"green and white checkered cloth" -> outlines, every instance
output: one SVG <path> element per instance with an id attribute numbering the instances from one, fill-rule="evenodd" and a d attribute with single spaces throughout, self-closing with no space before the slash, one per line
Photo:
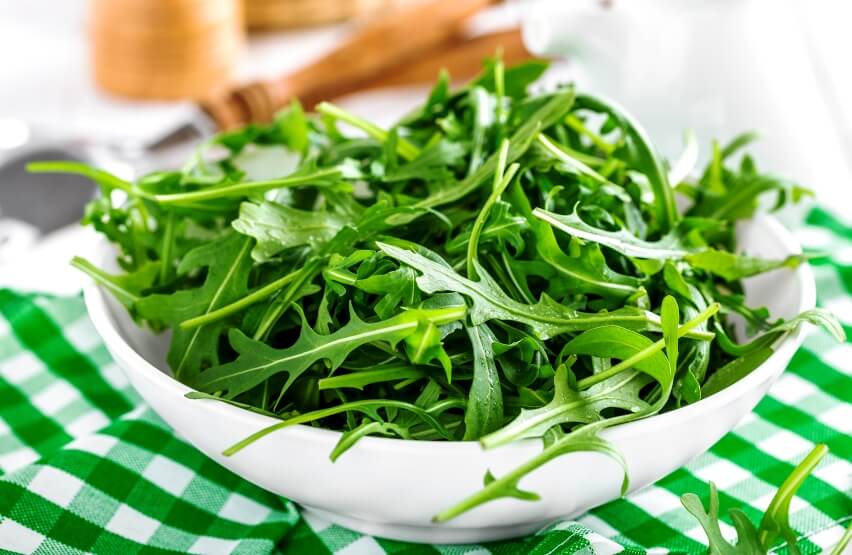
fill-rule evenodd
<path id="1" fill-rule="evenodd" d="M 573 522 L 559 522 L 528 538 L 477 546 L 424 546 L 368 537 L 300 513 L 296 505 L 249 484 L 213 462 L 180 438 L 141 402 L 109 356 L 90 323 L 80 297 L 58 298 L 0 290 L 0 550 L 15 553 L 209 553 L 462 554 L 703 552 L 705 535 L 679 503 L 680 494 L 693 491 L 706 500 L 710 479 L 719 486 L 722 512 L 740 506 L 755 523 L 788 473 L 817 442 L 826 443 L 831 451 L 793 499 L 791 523 L 803 536 L 802 552 L 814 554 L 837 542 L 851 519 L 850 483 L 852 479 L 852 385 L 852 344 L 837 344 L 821 331 L 812 333 L 783 376 L 750 416 L 708 451 L 689 464 L 642 491 L 597 508 Z M 804 245 L 832 255 L 815 262 L 820 303 L 836 312 L 852 335 L 852 228 L 816 208 L 798 233 Z M 733 528 L 723 523 L 723 532 L 733 537 Z"/>

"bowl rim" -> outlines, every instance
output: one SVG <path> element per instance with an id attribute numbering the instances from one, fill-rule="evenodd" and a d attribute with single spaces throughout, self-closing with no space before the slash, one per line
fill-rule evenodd
<path id="1" fill-rule="evenodd" d="M 104 292 L 93 282 L 84 288 L 83 295 L 88 314 L 108 350 L 118 350 L 121 358 L 130 363 L 131 372 L 180 397 L 186 402 L 205 403 L 205 408 L 259 430 L 282 421 L 276 418 L 247 410 L 224 402 L 208 402 L 204 399 L 189 399 L 184 396 L 194 390 L 153 365 L 128 344 L 119 331 L 106 303 Z M 775 352 L 755 370 L 732 385 L 710 396 L 683 407 L 605 429 L 600 433 L 609 440 L 615 440 L 653 431 L 666 426 L 674 419 L 691 418 L 724 405 L 769 377 L 775 367 L 774 361 L 791 357 L 802 343 L 807 330 L 801 325 L 777 344 Z M 452 450 L 472 446 L 481 448 L 478 440 L 412 440 L 375 436 L 364 436 L 353 449 L 397 447 Z M 798 301 L 798 312 L 814 308 L 816 304 L 816 285 L 810 264 L 804 263 L 792 270 L 790 279 L 799 280 L 801 292 Z M 277 431 L 293 439 L 328 442 L 333 446 L 344 432 L 301 424 L 295 424 Z M 766 226 L 785 250 L 792 254 L 802 254 L 801 246 L 791 233 L 775 218 L 766 214 L 757 214 L 752 219 L 753 225 Z M 515 441 L 498 449 L 504 449 L 541 443 L 537 437 Z"/>

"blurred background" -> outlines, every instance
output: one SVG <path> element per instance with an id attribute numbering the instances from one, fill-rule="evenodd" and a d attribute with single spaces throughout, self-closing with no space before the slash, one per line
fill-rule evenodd
<path id="1" fill-rule="evenodd" d="M 685 129 L 695 131 L 702 162 L 708 158 L 712 138 L 726 141 L 741 131 L 757 130 L 763 139 L 752 149 L 760 165 L 816 191 L 819 201 L 852 221 L 852 43 L 852 2 L 831 0 L 297 0 L 0 0 L 0 285 L 62 293 L 76 291 L 83 279 L 66 266 L 71 253 L 85 254 L 88 233 L 74 224 L 93 190 L 83 179 L 27 176 L 22 163 L 34 159 L 74 158 L 89 161 L 127 178 L 180 162 L 200 138 L 217 130 L 267 119 L 297 96 L 308 110 L 319 100 L 333 100 L 380 124 L 388 124 L 416 104 L 443 67 L 460 83 L 476 74 L 483 58 L 501 52 L 508 65 L 534 56 L 554 60 L 541 86 L 568 81 L 618 101 L 643 122 L 663 153 L 673 160 L 681 153 Z"/>

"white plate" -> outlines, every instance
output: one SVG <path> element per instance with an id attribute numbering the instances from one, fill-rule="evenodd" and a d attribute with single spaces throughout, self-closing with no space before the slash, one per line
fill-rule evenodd
<path id="1" fill-rule="evenodd" d="M 574 453 L 553 460 L 522 480 L 520 487 L 541 494 L 540 501 L 505 499 L 487 503 L 445 524 L 433 524 L 430 518 L 479 489 L 487 469 L 497 477 L 533 457 L 542 448 L 539 440 L 526 440 L 484 452 L 476 442 L 424 442 L 372 437 L 364 438 L 333 464 L 328 457 L 341 433 L 304 426 L 292 426 L 269 435 L 230 457 L 221 456 L 225 448 L 277 420 L 215 401 L 185 399 L 189 388 L 170 377 L 165 360 L 168 339 L 137 327 L 119 304 L 92 284 L 84 291 L 90 316 L 109 350 L 140 395 L 182 436 L 217 462 L 253 483 L 288 498 L 331 521 L 363 533 L 409 541 L 437 543 L 483 542 L 527 534 L 558 518 L 570 518 L 618 497 L 622 474 L 618 464 L 598 453 Z M 756 405 L 786 366 L 801 343 L 804 331 L 800 329 L 779 342 L 776 351 L 762 366 L 726 390 L 678 410 L 605 430 L 603 435 L 619 449 L 627 461 L 632 492 L 662 478 L 714 444 Z M 815 306 L 815 286 L 810 268 L 804 265 L 795 270 L 778 270 L 745 281 L 748 304 L 768 307 L 774 317 L 790 317 Z M 739 244 L 747 254 L 777 259 L 801 251 L 792 236 L 773 217 L 761 216 L 738 227 Z M 99 250 L 104 267 L 113 265 L 114 251 L 105 242 Z"/>

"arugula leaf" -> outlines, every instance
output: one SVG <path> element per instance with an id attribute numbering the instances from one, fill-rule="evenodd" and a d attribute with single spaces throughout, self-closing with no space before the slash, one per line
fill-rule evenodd
<path id="1" fill-rule="evenodd" d="M 805 480 L 813 471 L 828 451 L 827 445 L 819 444 L 802 460 L 782 484 L 771 501 L 760 523 L 758 534 L 761 545 L 768 550 L 780 535 L 787 543 L 788 551 L 794 555 L 799 553 L 796 535 L 789 525 L 789 510 L 792 499 Z"/>
<path id="2" fill-rule="evenodd" d="M 718 369 L 707 381 L 701 388 L 701 396 L 706 397 L 714 394 L 737 382 L 750 373 L 766 361 L 775 352 L 770 346 L 763 346 L 754 350 L 739 358 L 735 359 Z"/>
<path id="3" fill-rule="evenodd" d="M 282 204 L 270 201 L 245 202 L 240 205 L 239 217 L 231 225 L 240 233 L 255 239 L 255 246 L 251 256 L 258 262 L 266 262 L 284 249 L 308 245 L 315 247 L 332 239 L 348 221 L 342 216 L 330 211 L 309 211 L 301 210 Z"/>
<path id="4" fill-rule="evenodd" d="M 548 223 L 535 217 L 526 196 L 517 185 L 510 190 L 510 195 L 514 204 L 527 219 L 536 238 L 535 245 L 538 255 L 562 277 L 567 280 L 566 286 L 586 293 L 623 298 L 636 293 L 640 283 L 638 279 L 617 273 L 610 269 L 597 245 L 591 244 L 578 247 L 576 256 L 567 256 L 558 244 L 552 229 Z"/>
<path id="5" fill-rule="evenodd" d="M 435 181 L 451 179 L 453 175 L 452 168 L 460 163 L 464 158 L 466 151 L 461 144 L 445 140 L 441 140 L 423 150 L 418 157 L 412 161 L 397 167 L 385 174 L 383 180 L 390 183 L 415 179 L 427 181 Z"/>
<path id="6" fill-rule="evenodd" d="M 523 99 L 527 93 L 529 86 L 539 79 L 549 67 L 549 62 L 542 60 L 530 60 L 505 69 L 504 76 L 505 87 L 503 91 L 505 95 L 515 99 Z M 484 70 L 481 75 L 473 81 L 472 86 L 480 86 L 489 91 L 495 92 L 494 73 L 492 67 L 500 58 L 486 60 Z"/>
<path id="7" fill-rule="evenodd" d="M 440 264 L 420 254 L 377 241 L 376 246 L 386 254 L 423 273 L 417 280 L 417 285 L 425 293 L 433 293 L 441 291 L 453 291 L 464 295 L 473 301 L 470 311 L 471 320 L 475 326 L 493 319 L 518 322 L 529 326 L 540 339 L 548 339 L 561 333 L 590 329 L 603 324 L 618 324 L 637 329 L 655 329 L 659 323 L 647 311 L 625 307 L 616 311 L 597 314 L 580 313 L 556 302 L 544 295 L 536 305 L 528 305 L 514 300 L 504 293 L 481 265 L 474 261 L 473 266 L 480 280 L 475 282 L 462 277 L 446 264 Z"/>
<path id="8" fill-rule="evenodd" d="M 144 291 L 152 287 L 159 271 L 159 263 L 150 262 L 138 270 L 122 275 L 111 275 L 96 267 L 90 262 L 80 257 L 73 257 L 71 265 L 86 273 L 97 283 L 112 293 L 115 298 L 129 311 L 135 312 L 135 305 L 142 297 Z"/>
<path id="9" fill-rule="evenodd" d="M 639 389 L 648 383 L 636 373 L 629 373 L 613 377 L 607 381 L 597 384 L 586 392 L 577 392 L 568 385 L 568 374 L 565 366 L 560 366 L 554 377 L 554 391 L 552 400 L 546 405 L 534 410 L 522 409 L 519 415 L 508 425 L 480 439 L 484 448 L 494 448 L 521 439 L 532 437 L 542 437 L 555 426 L 574 423 L 588 423 L 602 420 L 600 413 L 603 409 L 616 407 L 633 412 L 639 412 L 646 409 L 650 406 L 639 397 Z M 657 357 L 664 360 L 664 356 L 657 352 Z M 654 361 L 648 361 L 649 366 Z"/>
<path id="10" fill-rule="evenodd" d="M 575 94 L 572 88 L 556 94 L 529 119 L 525 124 L 518 128 L 509 140 L 510 146 L 506 159 L 508 163 L 513 163 L 525 153 L 538 133 L 550 127 L 569 110 L 574 101 Z M 443 188 L 426 198 L 417 202 L 414 206 L 418 208 L 430 208 L 458 200 L 473 191 L 492 175 L 497 166 L 498 153 L 494 153 L 478 169 L 465 179 L 447 187 Z"/>
<path id="11" fill-rule="evenodd" d="M 735 254 L 710 248 L 693 254 L 687 254 L 685 258 L 693 268 L 704 270 L 730 281 L 738 280 L 782 268 L 797 268 L 805 258 L 804 255 L 791 255 L 781 260 L 768 260 Z"/>
<path id="12" fill-rule="evenodd" d="M 715 484 L 710 482 L 709 504 L 706 511 L 699 497 L 692 493 L 685 494 L 680 498 L 683 505 L 699 522 L 707 535 L 709 543 L 708 553 L 715 555 L 764 555 L 772 549 L 776 540 L 781 537 L 785 540 L 788 553 L 799 555 L 798 538 L 789 525 L 789 507 L 793 497 L 804 481 L 813 471 L 827 452 L 827 446 L 819 443 L 791 473 L 777 491 L 765 513 L 757 529 L 740 509 L 731 509 L 729 513 L 737 533 L 738 538 L 735 546 L 728 542 L 722 535 L 719 523 L 719 501 Z"/>
<path id="13" fill-rule="evenodd" d="M 719 506 L 718 496 L 714 482 L 710 482 L 710 497 L 708 509 L 706 512 L 698 496 L 691 493 L 684 494 L 681 498 L 681 502 L 688 512 L 699 521 L 707 536 L 710 543 L 708 553 L 712 555 L 756 555 L 765 553 L 757 539 L 757 531 L 741 511 L 732 511 L 732 515 L 739 539 L 736 545 L 730 544 L 721 533 L 718 514 Z"/>
<path id="14" fill-rule="evenodd" d="M 409 411 L 438 431 L 446 439 L 450 439 L 450 435 L 440 423 L 430 412 L 412 404 L 399 401 L 387 400 L 362 400 L 338 405 L 304 414 L 273 424 L 232 445 L 222 453 L 226 456 L 231 456 L 251 444 L 269 434 L 286 427 L 310 422 L 348 411 L 355 411 L 362 412 L 379 421 L 378 409 L 399 409 Z M 338 457 L 343 451 L 339 446 L 336 450 Z"/>
<path id="15" fill-rule="evenodd" d="M 657 241 L 651 242 L 639 239 L 625 230 L 611 231 L 602 230 L 589 225 L 582 220 L 575 210 L 572 214 L 564 215 L 557 214 L 540 208 L 535 208 L 531 214 L 537 218 L 565 232 L 582 239 L 595 242 L 613 249 L 625 256 L 643 259 L 679 259 L 687 256 L 689 252 L 675 235 L 671 234 L 665 236 Z"/>
<path id="16" fill-rule="evenodd" d="M 487 502 L 507 497 L 530 501 L 534 501 L 540 498 L 538 494 L 520 489 L 519 481 L 528 474 L 553 459 L 572 452 L 598 452 L 608 455 L 619 464 L 627 475 L 626 462 L 610 443 L 596 435 L 598 428 L 593 425 L 588 425 L 566 434 L 552 433 L 557 439 L 550 441 L 543 451 L 519 467 L 498 478 L 494 477 L 490 472 L 485 476 L 483 488 L 456 505 L 433 516 L 433 522 L 444 522 Z M 627 478 L 622 484 L 622 493 L 627 490 Z"/>
<path id="17" fill-rule="evenodd" d="M 225 327 L 222 320 L 190 329 L 178 327 L 182 321 L 203 316 L 247 294 L 251 261 L 249 255 L 253 241 L 233 232 L 219 240 L 208 243 L 191 250 L 182 260 L 177 271 L 179 275 L 185 275 L 205 267 L 208 269 L 203 284 L 197 288 L 179 290 L 169 294 L 151 294 L 135 302 L 134 308 L 142 318 L 171 325 L 173 329 L 168 361 L 176 377 L 183 380 L 191 380 L 204 369 L 219 364 L 219 338 Z"/>
<path id="18" fill-rule="evenodd" d="M 661 231 L 665 233 L 671 229 L 677 221 L 678 215 L 674 199 L 674 192 L 668 181 L 668 177 L 662 160 L 644 130 L 625 110 L 613 103 L 587 94 L 577 95 L 577 107 L 605 113 L 620 127 L 624 135 L 627 160 L 646 176 L 654 194 L 656 219 Z"/>
<path id="19" fill-rule="evenodd" d="M 500 428 L 503 424 L 503 400 L 499 377 L 496 366 L 493 345 L 497 340 L 485 323 L 477 326 L 466 328 L 472 347 L 474 359 L 474 372 L 465 413 L 465 440 L 477 439 L 488 433 Z"/>
<path id="20" fill-rule="evenodd" d="M 232 399 L 279 373 L 286 373 L 288 377 L 281 389 L 282 393 L 305 371 L 317 361 L 328 360 L 332 370 L 340 365 L 353 350 L 363 345 L 384 340 L 392 345 L 413 335 L 424 322 L 436 324 L 452 322 L 464 317 L 465 311 L 463 307 L 436 310 L 414 309 L 401 313 L 394 318 L 371 324 L 360 319 L 355 311 L 350 309 L 349 323 L 330 335 L 320 335 L 311 329 L 304 320 L 297 340 L 291 347 L 284 349 L 275 349 L 260 341 L 250 339 L 236 329 L 231 330 L 229 337 L 232 347 L 239 355 L 234 361 L 208 370 L 190 378 L 187 382 L 193 387 L 206 392 L 227 391 L 225 398 Z M 421 341 L 417 341 L 412 347 L 422 349 Z"/>

